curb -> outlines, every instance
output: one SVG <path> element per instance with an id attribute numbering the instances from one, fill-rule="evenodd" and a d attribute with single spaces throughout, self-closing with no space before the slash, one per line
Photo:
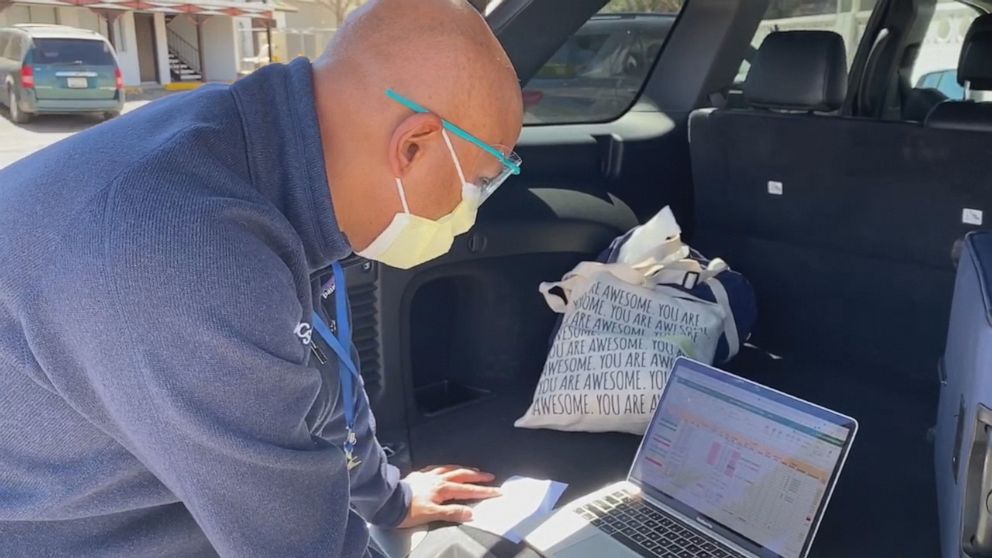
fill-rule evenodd
<path id="1" fill-rule="evenodd" d="M 195 81 L 190 82 L 174 82 L 166 84 L 162 86 L 166 91 L 188 91 L 193 90 L 203 85 L 203 82 Z"/>

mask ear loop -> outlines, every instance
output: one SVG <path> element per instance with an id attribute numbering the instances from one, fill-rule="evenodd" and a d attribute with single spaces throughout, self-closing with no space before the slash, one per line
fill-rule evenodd
<path id="1" fill-rule="evenodd" d="M 395 181 L 402 205 L 405 213 L 410 214 L 410 212 L 402 183 L 400 178 L 396 177 Z"/>
<path id="2" fill-rule="evenodd" d="M 463 173 L 460 162 L 456 152 L 453 147 L 452 143 L 449 136 L 446 131 L 442 129 L 442 135 L 444 139 L 455 164 L 456 170 L 461 181 L 462 185 L 468 184 Z"/>

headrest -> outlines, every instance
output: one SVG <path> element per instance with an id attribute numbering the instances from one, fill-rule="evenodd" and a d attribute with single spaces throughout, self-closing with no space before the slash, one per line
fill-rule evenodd
<path id="1" fill-rule="evenodd" d="M 962 86 L 968 81 L 972 90 L 992 90 L 992 14 L 986 14 L 975 19 L 971 25 L 964 39 L 958 66 L 958 81 Z"/>
<path id="2" fill-rule="evenodd" d="M 782 31 L 769 34 L 759 48 L 746 79 L 743 89 L 745 100 L 751 107 L 815 111 L 834 111 L 843 104 L 847 90 L 847 66 L 845 45 L 840 35 L 829 31 Z"/>
<path id="3" fill-rule="evenodd" d="M 931 128 L 970 131 L 992 132 L 992 103 L 986 103 L 959 101 L 945 101 L 935 106 L 926 117 L 925 126 Z"/>

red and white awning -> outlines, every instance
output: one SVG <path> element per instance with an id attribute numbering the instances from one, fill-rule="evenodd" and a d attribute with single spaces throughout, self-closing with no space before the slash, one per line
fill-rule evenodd
<path id="1" fill-rule="evenodd" d="M 178 14 L 214 15 L 235 17 L 242 16 L 266 19 L 274 19 L 274 11 L 295 11 L 295 9 L 276 2 L 260 1 L 214 0 L 27 0 L 23 3 L 59 6 L 74 6 L 85 7 L 97 10 L 109 10 L 155 12 Z"/>

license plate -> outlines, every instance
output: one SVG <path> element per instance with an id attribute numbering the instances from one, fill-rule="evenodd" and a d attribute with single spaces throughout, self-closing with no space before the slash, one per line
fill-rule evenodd
<path id="1" fill-rule="evenodd" d="M 88 82 L 87 78 L 83 77 L 67 77 L 67 86 L 70 88 L 88 88 Z"/>

